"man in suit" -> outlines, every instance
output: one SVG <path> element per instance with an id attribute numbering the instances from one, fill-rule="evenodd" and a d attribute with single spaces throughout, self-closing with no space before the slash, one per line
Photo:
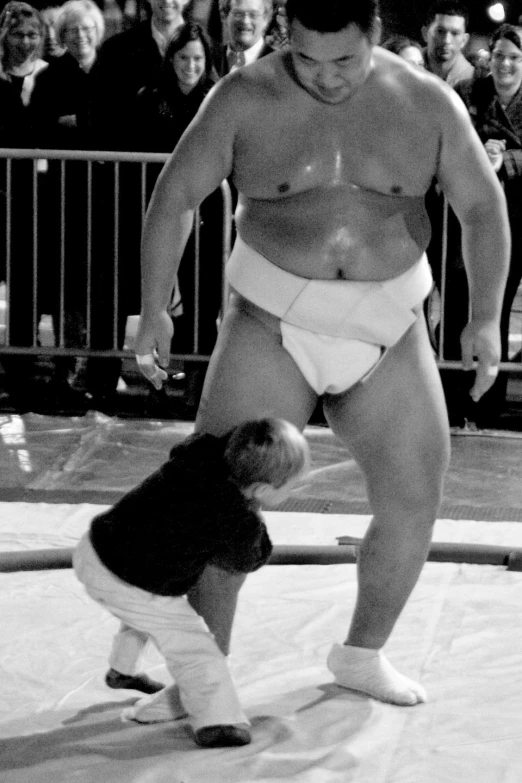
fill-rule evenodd
<path id="1" fill-rule="evenodd" d="M 217 67 L 220 77 L 243 65 L 248 64 L 274 51 L 266 42 L 264 36 L 272 17 L 273 9 L 272 0 L 221 0 L 220 5 L 226 41 L 226 45 L 222 47 Z"/>
<path id="2" fill-rule="evenodd" d="M 444 322 L 443 343 L 443 359 L 458 360 L 461 354 L 460 335 L 466 323 L 467 314 L 461 303 L 467 301 L 468 289 L 467 278 L 461 251 L 461 233 L 459 221 L 453 211 L 449 208 L 445 232 L 444 227 L 444 197 L 435 182 L 427 195 L 426 203 L 432 226 L 432 238 L 427 251 L 438 291 L 444 294 L 443 318 Z M 474 67 L 466 58 L 463 53 L 469 39 L 467 31 L 468 13 L 465 6 L 458 0 L 436 0 L 429 9 L 423 33 L 426 44 L 426 69 L 437 75 L 451 87 L 455 87 L 461 82 L 471 79 L 474 73 Z M 441 373 L 451 426 L 463 427 L 472 416 L 473 403 L 469 397 L 469 373 L 442 369 Z M 446 271 L 443 279 L 441 263 L 444 251 L 446 254 Z M 440 331 L 436 336 L 436 342 L 440 342 Z"/>
<path id="3" fill-rule="evenodd" d="M 190 0 L 149 0 L 151 11 L 151 18 L 142 22 L 135 26 L 106 40 L 99 53 L 96 68 L 97 86 L 96 90 L 97 102 L 95 109 L 98 132 L 105 148 L 120 150 L 129 149 L 128 136 L 131 115 L 137 93 L 159 70 L 167 47 L 175 32 L 184 22 L 183 11 Z"/>

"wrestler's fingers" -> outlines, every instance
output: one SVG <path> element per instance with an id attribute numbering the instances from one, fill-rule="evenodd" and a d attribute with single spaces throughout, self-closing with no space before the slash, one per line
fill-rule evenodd
<path id="1" fill-rule="evenodd" d="M 162 388 L 162 384 L 168 377 L 166 372 L 157 365 L 153 354 L 152 353 L 140 355 L 136 354 L 137 363 L 140 370 L 147 380 L 151 382 L 158 391 Z"/>
<path id="2" fill-rule="evenodd" d="M 469 394 L 476 403 L 482 397 L 485 392 L 489 390 L 497 378 L 499 370 L 498 365 L 490 362 L 479 361 L 476 371 L 475 382 Z"/>

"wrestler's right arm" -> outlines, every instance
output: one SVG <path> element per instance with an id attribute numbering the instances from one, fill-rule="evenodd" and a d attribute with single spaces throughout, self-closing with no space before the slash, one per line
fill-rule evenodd
<path id="1" fill-rule="evenodd" d="M 141 252 L 142 306 L 137 333 L 135 350 L 140 368 L 145 377 L 159 390 L 167 375 L 157 365 L 156 360 L 164 367 L 168 366 L 173 326 L 167 311 L 178 267 L 193 224 L 194 211 L 205 198 L 216 189 L 232 172 L 234 142 L 239 116 L 237 108 L 241 103 L 243 90 L 240 78 L 229 77 L 215 87 L 207 97 L 200 110 L 180 140 L 159 177 L 144 221 Z"/>

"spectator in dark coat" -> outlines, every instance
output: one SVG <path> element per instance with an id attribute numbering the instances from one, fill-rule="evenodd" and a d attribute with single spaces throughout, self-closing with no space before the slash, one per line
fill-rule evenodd
<path id="1" fill-rule="evenodd" d="M 511 309 L 522 277 L 522 231 L 520 219 L 522 210 L 522 30 L 508 23 L 498 28 L 491 37 L 491 74 L 463 82 L 456 89 L 465 102 L 478 133 L 490 158 L 492 165 L 503 185 L 508 203 L 512 242 L 510 269 L 504 296 L 501 321 L 502 361 L 509 361 L 509 330 Z M 479 402 L 471 406 L 470 417 L 481 427 L 493 427 L 498 425 L 501 414 L 505 408 L 508 374 L 501 372 L 494 385 Z"/>
<path id="2" fill-rule="evenodd" d="M 0 280 L 6 280 L 8 297 L 7 322 L 9 342 L 12 347 L 26 348 L 38 345 L 41 314 L 49 311 L 48 295 L 52 285 L 46 267 L 46 259 L 41 257 L 41 232 L 37 245 L 33 228 L 33 220 L 37 221 L 37 229 L 45 230 L 45 221 L 41 212 L 34 216 L 33 191 L 34 186 L 38 195 L 42 192 L 44 173 L 35 168 L 32 160 L 11 160 L 8 174 L 7 162 L 3 159 L 0 163 L 0 189 L 2 197 L 2 210 L 0 246 Z M 11 1 L 5 6 L 0 16 L 0 147 L 31 148 L 37 146 L 37 124 L 33 104 L 34 88 L 49 65 L 41 57 L 45 33 L 44 21 L 38 11 L 25 2 Z M 5 383 L 12 403 L 16 409 L 30 409 L 29 391 L 36 367 L 33 357 L 25 355 L 3 355 L 1 361 L 6 374 Z M 9 254 L 6 253 L 7 206 L 10 210 L 10 233 Z M 34 265 L 35 252 L 39 258 Z"/>
<path id="3" fill-rule="evenodd" d="M 167 4 L 157 0 L 150 0 L 151 18 L 125 31 L 107 39 L 100 50 L 97 71 L 98 76 L 97 93 L 96 120 L 106 149 L 124 150 L 131 149 L 133 140 L 129 133 L 129 122 L 138 92 L 159 74 L 167 47 L 176 31 L 184 22 L 183 11 L 189 0 L 176 0 Z"/>
<path id="4" fill-rule="evenodd" d="M 61 212 L 60 203 L 62 184 L 65 188 L 63 232 L 64 242 L 63 252 L 64 262 L 56 287 L 53 319 L 57 342 L 68 348 L 113 348 L 114 297 L 111 206 L 106 194 L 111 193 L 107 167 L 95 162 L 90 165 L 83 161 L 67 161 L 63 182 L 60 162 L 49 161 L 49 188 L 54 210 L 50 217 L 55 237 L 54 245 L 56 258 L 60 257 Z M 90 0 L 68 0 L 62 8 L 55 24 L 58 42 L 66 51 L 61 57 L 53 59 L 39 82 L 34 98 L 40 121 L 40 145 L 52 149 L 90 150 L 98 148 L 92 117 L 97 56 L 105 31 L 104 18 L 97 4 Z M 104 360 L 90 359 L 67 359 L 60 362 L 64 393 L 68 394 L 71 403 L 83 401 L 85 407 L 95 404 L 90 397 L 98 394 L 98 379 L 100 375 L 115 390 L 121 368 L 121 359 Z M 118 341 L 114 347 L 123 347 L 126 318 L 122 315 L 118 320 Z"/>
<path id="5" fill-rule="evenodd" d="M 212 62 L 210 41 L 199 25 L 189 23 L 178 29 L 167 50 L 162 69 L 157 77 L 141 90 L 137 97 L 135 117 L 132 124 L 136 132 L 135 149 L 151 152 L 171 152 L 181 136 L 196 114 L 204 98 L 217 80 Z M 172 304 L 175 329 L 173 353 L 211 353 L 217 336 L 217 321 L 221 303 L 222 278 L 221 249 L 223 240 L 222 227 L 222 213 L 223 209 L 221 192 L 217 190 L 207 198 L 200 208 L 199 270 L 194 265 L 194 236 L 188 244 L 179 271 L 178 284 Z M 193 385 L 193 394 L 197 397 L 203 379 L 205 367 L 200 363 L 187 362 L 185 366 L 188 382 Z M 148 196 L 151 193 L 162 166 L 151 164 L 148 168 Z M 198 314 L 198 340 L 196 346 L 194 329 L 196 284 L 195 272 L 199 277 Z"/>

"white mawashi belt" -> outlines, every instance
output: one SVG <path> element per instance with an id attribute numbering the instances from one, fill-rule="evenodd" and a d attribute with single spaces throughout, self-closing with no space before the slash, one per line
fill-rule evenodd
<path id="1" fill-rule="evenodd" d="M 425 255 L 413 266 L 404 273 L 392 279 L 380 281 L 319 280 L 299 277 L 276 266 L 238 237 L 226 268 L 227 279 L 232 287 L 245 298 L 289 324 L 320 334 L 359 340 L 388 347 L 394 345 L 417 319 L 417 315 L 412 309 L 420 304 L 430 292 L 433 282 L 429 265 Z"/>

